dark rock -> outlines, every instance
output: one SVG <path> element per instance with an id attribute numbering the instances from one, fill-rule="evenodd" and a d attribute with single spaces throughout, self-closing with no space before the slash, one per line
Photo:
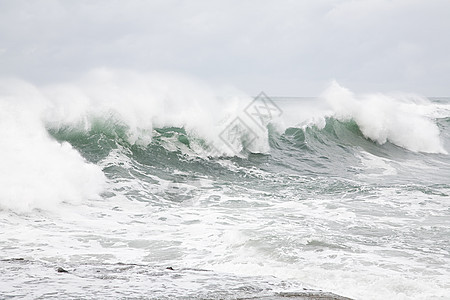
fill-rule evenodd
<path id="1" fill-rule="evenodd" d="M 241 300 L 353 300 L 353 299 L 337 295 L 333 293 L 311 290 L 306 290 L 302 292 L 284 292 L 275 294 L 275 295 L 246 298 L 238 298 Z"/>
<path id="2" fill-rule="evenodd" d="M 69 272 L 61 267 L 58 267 L 57 270 L 57 272 L 62 273 L 69 273 Z"/>
<path id="3" fill-rule="evenodd" d="M 11 258 L 7 259 L 3 259 L 0 261 L 23 261 L 26 259 L 22 258 Z"/>

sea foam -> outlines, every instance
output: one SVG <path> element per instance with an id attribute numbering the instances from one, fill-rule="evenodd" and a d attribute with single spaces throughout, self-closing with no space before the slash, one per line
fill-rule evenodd
<path id="1" fill-rule="evenodd" d="M 440 136 L 440 131 L 433 119 L 429 117 L 436 108 L 429 100 L 416 95 L 395 93 L 397 94 L 369 94 L 360 96 L 356 95 L 349 90 L 341 86 L 337 82 L 333 82 L 328 89 L 324 92 L 322 96 L 330 106 L 337 118 L 344 121 L 352 119 L 357 123 L 364 136 L 380 144 L 384 144 L 388 141 L 399 146 L 415 152 L 438 153 L 447 153 L 443 146 Z"/>
<path id="2" fill-rule="evenodd" d="M 126 129 L 126 138 L 128 143 L 145 147 L 151 142 L 154 128 L 173 127 L 183 127 L 193 140 L 190 145 L 197 153 L 212 156 L 228 155 L 233 156 L 244 150 L 247 131 L 257 132 L 258 138 L 247 149 L 252 152 L 269 152 L 267 130 L 254 124 L 250 127 L 243 127 L 236 138 L 237 148 L 231 148 L 221 136 L 227 121 L 237 117 L 252 98 L 232 88 L 214 89 L 195 79 L 178 74 L 158 73 L 145 74 L 133 72 L 102 69 L 95 69 L 75 82 L 39 87 L 17 79 L 0 79 L 0 165 L 2 171 L 0 175 L 0 207 L 20 211 L 29 211 L 33 209 L 53 209 L 61 202 L 78 203 L 87 199 L 98 197 L 105 185 L 106 178 L 99 166 L 89 163 L 67 142 L 60 143 L 49 135 L 48 130 L 56 130 L 69 127 L 74 130 L 84 131 L 88 134 L 95 122 L 108 122 L 112 119 Z"/>
<path id="3" fill-rule="evenodd" d="M 100 167 L 89 163 L 68 143 L 59 143 L 48 134 L 48 129 L 56 129 L 68 126 L 88 133 L 95 120 L 106 121 L 112 119 L 126 127 L 126 138 L 129 143 L 145 146 L 151 142 L 155 128 L 172 127 L 183 127 L 190 138 L 190 149 L 197 155 L 219 156 L 223 155 L 234 156 L 245 150 L 255 153 L 269 153 L 268 130 L 254 123 L 243 110 L 254 98 L 232 87 L 210 87 L 200 81 L 180 74 L 158 73 L 141 73 L 103 69 L 98 69 L 90 72 L 79 80 L 69 83 L 40 87 L 18 80 L 0 80 L 0 163 L 2 170 L 0 178 L 0 207 L 26 211 L 35 208 L 50 208 L 61 202 L 77 203 L 85 199 L 99 196 L 106 179 Z M 319 121 L 318 114 L 326 117 L 331 114 L 340 120 L 355 120 L 364 136 L 380 144 L 389 142 L 415 152 L 447 153 L 441 142 L 439 129 L 431 117 L 435 108 L 428 100 L 420 97 L 402 94 L 390 95 L 386 94 L 356 95 L 334 82 L 321 97 L 329 105 L 322 112 L 314 111 L 314 119 Z M 232 120 L 240 120 L 245 126 L 235 131 L 232 148 L 222 134 Z M 292 111 L 306 111 L 300 101 Z M 283 131 L 283 119 L 278 119 L 278 130 Z M 250 133 L 256 137 L 250 144 L 247 139 Z"/>
<path id="4" fill-rule="evenodd" d="M 232 156 L 237 154 L 247 146 L 250 152 L 267 153 L 269 149 L 267 128 L 261 128 L 251 120 L 244 120 L 246 125 L 241 127 L 236 132 L 238 136 L 233 137 L 234 147 L 230 147 L 222 134 L 228 125 L 236 118 L 245 119 L 249 117 L 243 112 L 245 107 L 254 99 L 233 87 L 215 87 L 209 86 L 198 80 L 181 74 L 167 73 L 138 73 L 129 71 L 105 69 L 95 69 L 76 82 L 45 87 L 43 92 L 52 104 L 52 108 L 46 111 L 45 118 L 47 126 L 57 128 L 66 125 L 86 131 L 90 130 L 94 120 L 106 120 L 112 118 L 126 127 L 126 138 L 129 143 L 145 146 L 151 142 L 154 128 L 175 127 L 184 128 L 189 136 L 202 140 L 207 147 L 202 149 L 192 141 L 191 147 L 214 156 L 226 155 Z M 256 135 L 256 139 L 249 145 L 245 140 L 249 133 Z"/>
<path id="5" fill-rule="evenodd" d="M 46 100 L 36 88 L 29 84 L 15 80 L 1 80 L 0 85 L 0 181 L 0 208 L 23 212 L 27 212 L 36 209 L 54 210 L 62 202 L 79 203 L 87 199 L 97 197 L 102 190 L 106 178 L 98 166 L 87 163 L 75 149 L 68 143 L 60 143 L 52 139 L 48 134 L 41 119 L 41 115 L 47 106 Z"/>

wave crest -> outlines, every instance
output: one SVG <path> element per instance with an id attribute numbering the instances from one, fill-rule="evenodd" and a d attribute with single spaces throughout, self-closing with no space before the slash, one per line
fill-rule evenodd
<path id="1" fill-rule="evenodd" d="M 396 95 L 376 94 L 366 95 L 358 97 L 348 90 L 333 82 L 329 89 L 323 95 L 323 97 L 331 107 L 337 119 L 345 121 L 348 120 L 355 120 L 364 136 L 380 144 L 384 144 L 388 141 L 399 146 L 415 152 L 438 153 L 447 153 L 443 146 L 440 136 L 440 132 L 438 127 L 432 119 L 428 117 L 435 109 L 428 100 L 417 96 L 401 94 Z"/>

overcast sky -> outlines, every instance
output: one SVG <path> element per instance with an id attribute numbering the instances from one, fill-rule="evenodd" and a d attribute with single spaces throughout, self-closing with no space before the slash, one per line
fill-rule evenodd
<path id="1" fill-rule="evenodd" d="M 59 0 L 0 0 L 0 75 L 19 77 L 39 84 L 74 79 L 96 67 L 122 68 L 146 72 L 159 71 L 182 72 L 211 83 L 232 85 L 250 94 L 256 94 L 263 89 L 268 95 L 291 96 L 312 96 L 320 94 L 332 79 L 354 91 L 369 92 L 406 91 L 432 96 L 450 96 L 450 0 L 363 0 L 359 1 L 343 0 L 275 0 L 271 1 L 255 0 L 156 0 L 140 1 L 91 0 L 87 1 Z"/>

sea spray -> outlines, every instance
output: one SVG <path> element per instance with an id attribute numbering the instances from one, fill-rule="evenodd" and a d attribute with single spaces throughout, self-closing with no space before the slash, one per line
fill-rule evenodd
<path id="1" fill-rule="evenodd" d="M 270 154 L 268 130 L 255 124 L 244 112 L 245 107 L 255 99 L 233 88 L 213 88 L 191 78 L 177 74 L 159 73 L 140 73 L 97 68 L 76 82 L 42 87 L 37 87 L 19 80 L 1 80 L 1 145 L 2 179 L 1 206 L 26 210 L 37 208 L 48 208 L 60 202 L 79 203 L 83 199 L 99 196 L 105 179 L 100 167 L 87 163 L 64 137 L 58 142 L 48 134 L 48 130 L 54 134 L 62 130 L 78 132 L 87 136 L 96 131 L 144 148 L 151 144 L 153 136 L 157 134 L 162 145 L 169 151 L 179 151 L 188 155 L 206 157 L 235 156 L 246 152 Z M 377 94 L 358 96 L 334 82 L 317 101 L 313 110 L 302 101 L 294 102 L 285 116 L 272 120 L 275 137 L 285 132 L 286 124 L 299 123 L 304 130 L 313 125 L 323 129 L 332 117 L 343 122 L 350 120 L 355 122 L 365 137 L 379 144 L 390 142 L 415 152 L 447 153 L 440 139 L 439 130 L 432 118 L 436 106 L 440 116 L 447 111 L 443 104 L 434 106 L 426 99 L 417 96 Z M 246 125 L 233 140 L 233 148 L 223 139 L 223 132 L 233 120 L 239 120 Z M 311 148 L 315 142 L 304 140 L 307 145 Z M 256 137 L 249 142 L 249 131 Z M 181 128 L 174 131 L 169 128 Z"/>
<path id="2" fill-rule="evenodd" d="M 0 164 L 1 168 L 0 179 L 0 207 L 23 212 L 27 212 L 33 209 L 41 209 L 54 210 L 62 202 L 77 204 L 93 198 L 98 197 L 104 186 L 105 177 L 101 170 L 98 166 L 89 163 L 67 142 L 60 143 L 51 138 L 47 132 L 41 119 L 41 115 L 46 108 L 46 101 L 36 88 L 26 83 L 15 80 L 5 80 L 0 83 Z"/>
<path id="3" fill-rule="evenodd" d="M 364 135 L 368 138 L 380 144 L 384 144 L 388 141 L 392 143 L 412 151 L 418 152 L 439 153 L 447 153 L 442 144 L 439 134 L 439 129 L 432 119 L 428 118 L 426 114 L 429 113 L 431 106 L 428 100 L 414 96 L 403 95 L 371 94 L 361 96 L 357 96 L 347 89 L 341 86 L 337 82 L 333 82 L 329 88 L 322 95 L 334 112 L 335 116 L 340 120 L 354 120 L 358 125 Z"/>
<path id="4" fill-rule="evenodd" d="M 45 113 L 45 121 L 48 128 L 53 129 L 70 126 L 75 130 L 89 131 L 94 123 L 108 123 L 111 119 L 125 128 L 125 138 L 128 143 L 146 146 L 151 142 L 155 128 L 173 127 L 182 128 L 192 137 L 203 141 L 204 148 L 197 144 L 193 146 L 198 154 L 206 153 L 212 156 L 218 156 L 222 155 L 233 156 L 240 152 L 229 148 L 220 135 L 235 117 L 246 118 L 243 110 L 253 99 L 249 96 L 233 88 L 227 87 L 216 88 L 208 86 L 197 80 L 180 74 L 160 73 L 141 73 L 104 69 L 95 69 L 76 82 L 44 87 L 43 92 L 52 105 Z M 249 131 L 256 132 L 258 139 L 249 146 L 251 152 L 258 152 L 267 153 L 269 149 L 266 128 L 261 128 L 252 122 L 247 120 L 249 127 L 245 129 L 237 139 L 241 143 L 239 150 L 245 150 L 244 143 L 245 134 Z"/>

